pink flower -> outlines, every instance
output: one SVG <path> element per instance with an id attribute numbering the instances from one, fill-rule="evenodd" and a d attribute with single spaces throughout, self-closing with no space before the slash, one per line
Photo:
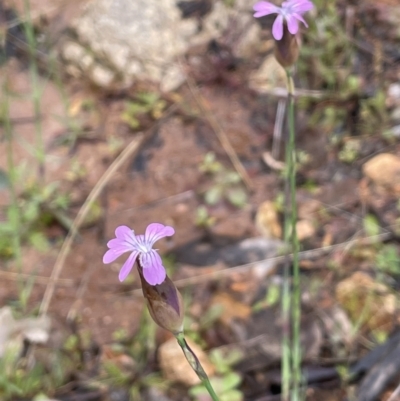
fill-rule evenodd
<path id="1" fill-rule="evenodd" d="M 116 228 L 115 233 L 116 238 L 110 240 L 107 244 L 109 249 L 105 254 L 103 258 L 103 263 L 107 264 L 112 262 L 126 252 L 132 252 L 122 267 L 119 274 L 119 280 L 122 282 L 127 277 L 139 255 L 139 262 L 143 269 L 143 275 L 146 281 L 151 285 L 157 285 L 162 283 L 166 277 L 166 272 L 161 259 L 156 250 L 152 249 L 155 242 L 164 237 L 173 235 L 175 231 L 172 227 L 163 225 L 158 223 L 152 223 L 147 227 L 144 235 L 135 235 L 134 231 L 126 226 L 120 226 Z"/>
<path id="2" fill-rule="evenodd" d="M 299 31 L 299 25 L 298 21 L 301 21 L 307 28 L 308 26 L 302 16 L 304 13 L 312 9 L 314 6 L 312 2 L 308 0 L 289 0 L 283 2 L 281 7 L 275 5 L 269 2 L 261 1 L 255 4 L 253 8 L 255 12 L 254 17 L 258 18 L 264 16 L 275 13 L 278 14 L 273 25 L 272 31 L 273 37 L 277 40 L 281 40 L 283 36 L 283 22 L 286 21 L 289 32 L 294 35 Z"/>

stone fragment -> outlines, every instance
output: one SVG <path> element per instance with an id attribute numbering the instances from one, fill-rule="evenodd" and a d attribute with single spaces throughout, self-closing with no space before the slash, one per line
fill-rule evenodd
<path id="1" fill-rule="evenodd" d="M 258 230 L 265 238 L 273 238 L 278 239 L 282 237 L 282 230 L 281 225 L 279 220 L 279 216 L 274 203 L 270 201 L 264 201 L 259 207 L 257 211 L 255 222 Z"/>
<path id="2" fill-rule="evenodd" d="M 300 241 L 306 240 L 305 239 L 313 237 L 315 233 L 315 229 L 311 221 L 307 220 L 301 220 L 296 223 L 296 227 L 298 239 Z"/>
<path id="3" fill-rule="evenodd" d="M 363 171 L 364 175 L 377 185 L 384 187 L 393 191 L 400 194 L 400 157 L 392 154 L 387 153 L 383 153 L 374 157 L 368 161 L 363 165 Z"/>
<path id="4" fill-rule="evenodd" d="M 110 86 L 114 79 L 114 73 L 100 65 L 97 65 L 91 70 L 90 75 L 91 78 L 95 84 L 101 87 L 106 87 Z"/>
<path id="5" fill-rule="evenodd" d="M 83 76 L 87 75 L 98 84 L 106 86 L 111 83 L 124 87 L 130 86 L 137 80 L 151 81 L 160 85 L 160 90 L 166 92 L 174 90 L 184 82 L 185 78 L 184 70 L 178 61 L 192 46 L 208 44 L 212 39 L 226 41 L 225 36 L 235 27 L 235 40 L 228 43 L 236 57 L 250 57 L 258 46 L 260 39 L 260 27 L 251 15 L 251 5 L 245 0 L 236 0 L 233 6 L 228 6 L 224 0 L 213 0 L 211 10 L 202 17 L 201 30 L 197 18 L 182 18 L 182 14 L 175 0 L 92 0 L 86 4 L 82 13 L 69 25 L 76 37 L 77 43 L 75 49 L 71 47 L 70 41 L 66 43 L 67 48 L 60 52 L 69 59 L 70 64 L 79 66 L 83 71 Z M 91 71 L 94 65 L 113 71 L 115 80 L 111 80 L 105 72 Z M 90 63 L 88 58 L 82 55 L 81 49 L 84 49 L 95 63 Z"/>
<path id="6" fill-rule="evenodd" d="M 363 272 L 357 272 L 348 278 L 339 282 L 336 288 L 336 297 L 338 301 L 350 316 L 354 324 L 366 327 L 371 330 L 375 330 L 390 332 L 395 321 L 396 305 L 396 296 L 383 284 L 376 281 L 370 276 Z"/>

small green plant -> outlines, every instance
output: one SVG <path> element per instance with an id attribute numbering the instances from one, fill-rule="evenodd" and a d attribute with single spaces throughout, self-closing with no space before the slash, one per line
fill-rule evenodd
<path id="1" fill-rule="evenodd" d="M 244 397 L 243 393 L 238 388 L 241 382 L 241 376 L 232 370 L 232 366 L 242 358 L 242 355 L 238 352 L 231 352 L 228 354 L 223 354 L 220 350 L 216 349 L 210 353 L 210 358 L 216 369 L 217 375 L 211 378 L 210 381 L 213 387 L 218 394 L 220 401 L 242 401 Z M 195 401 L 200 401 L 208 394 L 203 385 L 196 385 L 189 390 L 189 395 L 191 395 Z"/>
<path id="2" fill-rule="evenodd" d="M 27 242 L 40 250 L 46 250 L 48 245 L 47 239 L 43 232 L 43 228 L 47 226 L 54 221 L 58 221 L 63 226 L 69 226 L 70 222 L 65 213 L 69 203 L 69 199 L 67 195 L 58 193 L 58 183 L 53 183 L 41 188 L 35 184 L 30 185 L 18 198 L 15 205 L 11 205 L 7 208 L 6 219 L 0 226 L 0 256 L 7 258 L 15 256 L 16 252 L 12 239 L 16 226 L 15 221 L 18 217 L 20 230 L 19 235 L 22 242 Z"/>
<path id="3" fill-rule="evenodd" d="M 374 96 L 360 101 L 361 109 L 361 119 L 363 128 L 363 132 L 369 134 L 375 134 L 376 130 L 382 130 L 382 127 L 386 127 L 389 119 L 386 103 L 386 94 L 384 90 L 379 90 Z"/>
<path id="4" fill-rule="evenodd" d="M 359 153 L 360 147 L 360 141 L 355 139 L 346 140 L 338 156 L 340 160 L 346 163 L 353 163 L 357 158 Z"/>
<path id="5" fill-rule="evenodd" d="M 369 214 L 364 217 L 363 222 L 364 229 L 367 236 L 374 236 L 378 235 L 381 231 L 379 223 L 377 219 L 374 215 Z"/>
<path id="6" fill-rule="evenodd" d="M 256 303 L 253 307 L 254 312 L 257 312 L 266 308 L 275 305 L 279 300 L 281 296 L 281 285 L 274 283 L 270 283 L 272 284 L 268 286 L 265 297 L 260 301 Z"/>
<path id="7" fill-rule="evenodd" d="M 241 178 L 237 172 L 226 169 L 220 162 L 216 160 L 216 156 L 213 152 L 209 152 L 205 156 L 204 160 L 200 166 L 200 171 L 212 177 L 213 185 L 205 191 L 204 196 L 205 202 L 210 205 L 215 205 L 223 200 L 227 201 L 232 205 L 239 208 L 244 207 L 247 201 L 247 195 L 241 183 Z"/>
<path id="8" fill-rule="evenodd" d="M 79 363 L 79 357 L 73 363 L 71 354 L 67 356 L 63 351 L 52 350 L 51 359 L 51 369 L 47 369 L 43 362 L 37 361 L 33 367 L 29 368 L 25 366 L 20 358 L 20 350 L 19 346 L 9 346 L 0 360 L 0 399 L 4 401 L 9 401 L 17 399 L 29 399 L 41 393 L 54 393 L 56 388 L 66 383 L 68 377 L 70 373 Z"/>
<path id="9" fill-rule="evenodd" d="M 386 273 L 391 275 L 400 276 L 400 256 L 398 248 L 392 244 L 386 244 L 379 250 L 376 256 L 376 266 L 380 272 Z"/>
<path id="10" fill-rule="evenodd" d="M 195 224 L 199 227 L 209 228 L 210 227 L 214 225 L 216 220 L 215 217 L 211 216 L 210 215 L 206 206 L 202 205 L 200 205 L 196 210 Z"/>
<path id="11" fill-rule="evenodd" d="M 156 120 L 160 118 L 162 115 L 167 103 L 165 100 L 161 99 L 159 95 L 155 93 L 149 92 L 141 92 L 136 95 L 134 100 L 127 101 L 125 104 L 125 108 L 122 114 L 122 120 L 128 124 L 132 129 L 138 129 L 141 125 L 140 116 L 147 115 Z"/>

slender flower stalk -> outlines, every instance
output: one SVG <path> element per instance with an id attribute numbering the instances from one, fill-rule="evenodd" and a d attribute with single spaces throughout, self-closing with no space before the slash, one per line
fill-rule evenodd
<path id="1" fill-rule="evenodd" d="M 286 69 L 288 94 L 288 118 L 289 138 L 286 148 L 287 179 L 285 185 L 285 195 L 286 199 L 284 237 L 286 243 L 291 242 L 293 255 L 293 270 L 292 293 L 290 289 L 289 278 L 289 261 L 285 264 L 282 306 L 283 330 L 282 351 L 282 399 L 296 401 L 300 399 L 301 384 L 302 380 L 301 371 L 301 352 L 300 335 L 301 301 L 299 259 L 299 244 L 296 227 L 297 219 L 296 186 L 296 165 L 294 97 L 293 66 L 299 57 L 299 21 L 308 26 L 302 15 L 314 7 L 313 3 L 308 0 L 289 0 L 283 2 L 281 7 L 265 1 L 260 1 L 254 5 L 255 14 L 256 18 L 272 14 L 278 14 L 271 31 L 275 41 L 275 58 Z"/>
<path id="2" fill-rule="evenodd" d="M 37 44 L 35 36 L 34 29 L 31 17 L 30 6 L 29 0 L 24 0 L 25 22 L 23 24 L 27 41 L 30 61 L 29 66 L 30 75 L 32 86 L 32 97 L 35 119 L 35 134 L 36 138 L 35 142 L 35 153 L 39 166 L 38 175 L 44 182 L 45 174 L 45 149 L 42 130 L 41 104 L 41 98 L 43 90 L 40 88 L 39 77 L 39 69 L 35 54 L 37 51 Z"/>
<path id="3" fill-rule="evenodd" d="M 292 74 L 290 70 L 287 70 L 288 92 L 288 100 L 289 104 L 288 115 L 289 137 L 288 152 L 288 158 L 287 162 L 289 174 L 290 202 L 290 214 L 289 218 L 290 222 L 290 228 L 293 258 L 293 283 L 292 306 L 292 371 L 293 375 L 292 382 L 293 388 L 291 397 L 293 401 L 298 401 L 300 397 L 300 393 L 302 377 L 301 372 L 301 355 L 300 332 L 301 306 L 300 274 L 299 265 L 299 244 L 296 227 L 297 219 L 296 184 L 296 161 L 295 138 L 295 123 L 294 100 L 294 87 Z"/>

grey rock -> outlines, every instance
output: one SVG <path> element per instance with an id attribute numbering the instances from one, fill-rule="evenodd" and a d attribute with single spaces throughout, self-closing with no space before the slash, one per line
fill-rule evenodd
<path id="1" fill-rule="evenodd" d="M 100 86 L 107 86 L 119 79 L 123 84 L 128 85 L 132 83 L 136 77 L 161 83 L 162 90 L 170 90 L 180 84 L 184 78 L 176 61 L 176 57 L 184 53 L 188 45 L 187 37 L 193 34 L 196 28 L 193 21 L 181 21 L 179 12 L 174 0 L 153 1 L 145 0 L 96 0 L 89 3 L 81 16 L 74 21 L 72 26 L 76 33 L 80 43 L 74 49 L 69 42 L 62 52 L 63 57 L 69 61 L 74 61 Z M 97 63 L 103 65 L 100 70 L 98 66 L 95 72 L 82 65 L 82 51 L 83 47 L 92 53 Z"/>
<path id="2" fill-rule="evenodd" d="M 272 258 L 277 256 L 279 251 L 283 246 L 283 242 L 279 240 L 269 239 L 262 237 L 256 237 L 254 238 L 250 238 L 242 241 L 237 244 L 228 246 L 224 248 L 221 255 L 224 262 L 229 266 L 234 266 L 262 261 Z"/>
<path id="3" fill-rule="evenodd" d="M 82 14 L 73 21 L 71 28 L 75 33 L 79 43 L 73 44 L 71 40 L 65 44 L 61 54 L 68 64 L 66 69 L 76 76 L 80 75 L 88 77 L 98 85 L 107 87 L 111 85 L 126 87 L 138 80 L 148 80 L 159 84 L 162 91 L 172 91 L 185 81 L 184 71 L 178 59 L 192 46 L 206 43 L 212 39 L 217 39 L 229 32 L 235 32 L 233 44 L 236 51 L 236 56 L 247 56 L 249 52 L 259 40 L 259 28 L 252 16 L 251 4 L 244 0 L 237 0 L 234 7 L 227 7 L 223 0 L 214 0 L 212 11 L 202 19 L 202 29 L 199 31 L 199 22 L 196 18 L 182 19 L 175 0 L 93 0 L 86 5 Z"/>

